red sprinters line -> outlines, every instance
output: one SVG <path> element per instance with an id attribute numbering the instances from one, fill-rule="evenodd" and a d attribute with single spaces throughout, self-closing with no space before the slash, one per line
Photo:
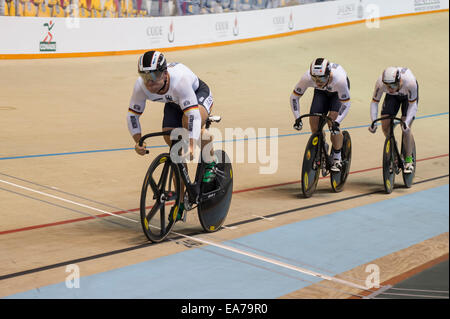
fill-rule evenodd
<path id="1" fill-rule="evenodd" d="M 233 194 L 251 191 L 253 191 L 270 188 L 287 185 L 301 182 L 301 180 L 297 180 L 295 181 L 288 182 L 277 184 L 275 184 L 257 187 L 234 191 Z M 351 174 L 366 172 L 379 169 L 382 169 L 382 167 L 375 167 L 373 168 L 359 170 L 348 173 Z M 447 154 L 444 154 L 436 156 L 421 159 L 419 160 L 418 158 L 417 162 L 434 159 L 449 156 L 448 152 Z M 321 177 L 318 179 L 324 179 L 329 177 Z"/>
<path id="2" fill-rule="evenodd" d="M 84 221 L 97 218 L 109 217 L 109 214 L 101 214 L 93 216 L 80 218 L 67 220 L 58 222 L 38 225 L 15 229 L 3 231 L 0 232 L 0 235 L 3 235 L 18 232 L 48 227 L 66 224 L 77 222 Z M 234 191 L 233 194 L 235 194 L 271 188 L 292 184 L 301 182 L 298 180 L 277 184 L 267 185 L 258 187 L 250 188 Z M 449 153 L 440 155 L 421 159 L 418 159 L 417 162 L 435 159 L 449 156 Z M 349 173 L 352 174 L 361 173 L 379 169 L 383 167 L 375 167 L 372 168 L 354 171 Z M 111 213 L 118 215 L 140 210 L 136 208 L 125 211 L 120 211 Z M 320 179 L 329 178 L 327 177 L 321 177 Z"/>

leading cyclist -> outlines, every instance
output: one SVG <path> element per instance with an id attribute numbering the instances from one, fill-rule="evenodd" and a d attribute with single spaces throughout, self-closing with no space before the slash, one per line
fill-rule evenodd
<path id="1" fill-rule="evenodd" d="M 213 97 L 207 84 L 201 80 L 186 66 L 180 63 L 167 63 L 164 55 L 160 51 L 146 51 L 138 60 L 138 72 L 139 76 L 135 83 L 128 110 L 127 117 L 128 129 L 135 143 L 135 151 L 140 155 L 146 155 L 146 144 L 140 147 L 138 143 L 141 137 L 141 127 L 139 119 L 144 111 L 147 99 L 154 102 L 165 103 L 162 130 L 166 131 L 183 127 L 189 131 L 189 152 L 192 159 L 195 144 L 199 139 L 213 104 Z M 215 162 L 210 162 L 207 167 L 203 178 L 203 182 L 210 182 L 215 178 L 214 170 Z M 171 146 L 170 135 L 164 137 L 166 143 Z M 182 216 L 183 204 L 180 205 L 178 216 Z M 181 187 L 183 193 L 184 185 Z"/>

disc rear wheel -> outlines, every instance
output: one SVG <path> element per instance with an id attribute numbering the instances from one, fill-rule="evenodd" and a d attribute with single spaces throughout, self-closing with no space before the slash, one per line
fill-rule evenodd
<path id="1" fill-rule="evenodd" d="M 350 136 L 347 131 L 343 131 L 343 145 L 341 151 L 342 169 L 338 172 L 331 172 L 331 176 L 330 179 L 332 188 L 334 192 L 338 192 L 342 191 L 350 170 L 352 150 L 352 145 Z"/>
<path id="2" fill-rule="evenodd" d="M 214 232 L 220 229 L 226 219 L 231 203 L 233 188 L 233 172 L 231 162 L 226 153 L 222 150 L 216 150 L 215 154 L 218 161 L 215 167 L 215 177 L 213 181 L 206 183 L 202 182 L 201 187 L 201 200 L 197 209 L 200 222 L 205 232 Z"/>
<path id="3" fill-rule="evenodd" d="M 412 187 L 414 178 L 415 177 L 416 167 L 416 148 L 415 143 L 413 140 L 412 152 L 411 157 L 412 155 L 413 169 L 412 173 L 406 173 L 402 172 L 403 180 L 406 187 L 408 188 Z M 401 151 L 403 158 L 406 158 L 406 153 L 405 148 L 403 142 L 403 137 L 402 140 L 402 149 Z"/>

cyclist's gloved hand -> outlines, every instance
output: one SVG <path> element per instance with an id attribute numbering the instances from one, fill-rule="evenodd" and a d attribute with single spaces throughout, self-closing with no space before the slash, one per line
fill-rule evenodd
<path id="1" fill-rule="evenodd" d="M 136 153 L 140 155 L 145 155 L 146 153 L 146 146 L 145 141 L 142 146 L 139 146 L 139 143 L 136 143 L 135 148 Z"/>
<path id="2" fill-rule="evenodd" d="M 370 125 L 368 129 L 370 131 L 368 132 L 375 133 L 377 129 L 377 126 L 375 125 Z"/>
<path id="3" fill-rule="evenodd" d="M 293 126 L 293 128 L 297 130 L 297 131 L 301 131 L 302 130 L 303 124 L 301 120 L 296 120 L 296 121 Z"/>
<path id="4" fill-rule="evenodd" d="M 405 128 L 402 124 L 401 126 L 403 133 L 408 134 L 410 132 L 410 128 L 405 122 Z"/>
<path id="5" fill-rule="evenodd" d="M 339 123 L 334 121 L 331 128 L 331 133 L 332 135 L 336 135 L 340 133 L 340 127 L 339 129 L 340 124 Z"/>

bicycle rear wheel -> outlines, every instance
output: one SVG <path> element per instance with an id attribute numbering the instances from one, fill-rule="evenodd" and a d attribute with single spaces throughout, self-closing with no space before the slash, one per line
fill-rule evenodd
<path id="1" fill-rule="evenodd" d="M 321 142 L 320 138 L 319 133 L 314 133 L 310 137 L 305 150 L 302 167 L 302 177 L 301 182 L 303 195 L 307 198 L 311 197 L 315 191 L 317 186 L 320 172 L 320 166 L 325 164 L 320 162 L 321 156 Z"/>
<path id="2" fill-rule="evenodd" d="M 145 177 L 141 193 L 140 208 L 141 222 L 144 233 L 149 240 L 153 242 L 160 242 L 169 234 L 175 223 L 180 202 L 180 175 L 177 165 L 170 160 L 170 153 L 163 153 L 155 158 L 151 164 Z"/>
<path id="3" fill-rule="evenodd" d="M 395 170 L 396 170 L 394 162 L 394 142 L 392 138 L 386 138 L 383 150 L 383 178 L 385 191 L 389 194 L 393 191 L 395 179 Z"/>
<path id="4" fill-rule="evenodd" d="M 412 187 L 414 178 L 415 177 L 416 167 L 416 149 L 415 142 L 413 139 L 413 146 L 412 153 L 413 165 L 414 169 L 413 169 L 412 173 L 406 174 L 403 172 L 402 173 L 404 183 L 407 188 L 408 188 Z M 403 135 L 402 138 L 402 145 L 401 152 L 404 159 L 406 156 L 405 148 L 403 142 Z"/>
<path id="5" fill-rule="evenodd" d="M 343 131 L 343 144 L 341 152 L 342 166 L 341 170 L 338 172 L 331 172 L 330 180 L 332 188 L 334 192 L 338 192 L 342 191 L 350 170 L 352 150 L 352 145 L 350 136 L 347 131 Z"/>
<path id="6" fill-rule="evenodd" d="M 215 154 L 218 160 L 216 167 L 216 176 L 213 182 L 201 184 L 201 200 L 197 209 L 200 222 L 205 232 L 214 232 L 220 229 L 226 219 L 231 203 L 233 188 L 233 174 L 231 162 L 226 153 L 222 150 L 216 150 Z"/>

